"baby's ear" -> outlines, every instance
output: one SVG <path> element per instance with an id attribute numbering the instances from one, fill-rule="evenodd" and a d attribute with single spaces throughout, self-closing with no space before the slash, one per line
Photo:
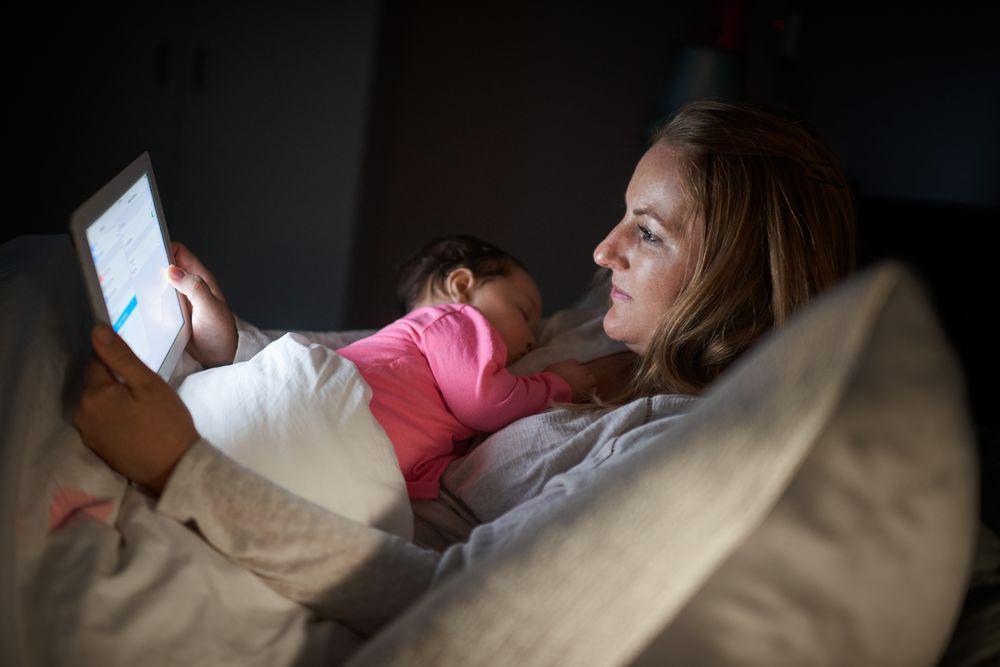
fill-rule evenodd
<path id="1" fill-rule="evenodd" d="M 451 300 L 458 303 L 467 303 L 476 284 L 475 276 L 469 268 L 465 267 L 461 267 L 452 270 L 448 275 L 445 282 L 445 290 Z"/>

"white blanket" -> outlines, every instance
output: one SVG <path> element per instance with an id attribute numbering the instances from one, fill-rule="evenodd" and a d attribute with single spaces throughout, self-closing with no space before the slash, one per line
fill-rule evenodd
<path id="1" fill-rule="evenodd" d="M 404 480 L 391 442 L 369 409 L 372 391 L 354 364 L 327 347 L 314 343 L 297 333 L 288 333 L 271 343 L 249 361 L 201 371 L 185 377 L 177 392 L 190 410 L 199 434 L 234 460 L 324 508 L 361 523 L 412 539 L 413 520 Z"/>

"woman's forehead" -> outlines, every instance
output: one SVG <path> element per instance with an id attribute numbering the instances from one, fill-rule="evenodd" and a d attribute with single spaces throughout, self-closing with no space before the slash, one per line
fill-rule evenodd
<path id="1" fill-rule="evenodd" d="M 629 206 L 646 206 L 655 208 L 660 215 L 674 217 L 680 214 L 684 207 L 684 194 L 676 151 L 664 142 L 660 142 L 649 149 L 640 160 L 629 183 L 626 195 Z"/>
<path id="2" fill-rule="evenodd" d="M 701 219 L 697 206 L 692 209 L 680 168 L 679 153 L 663 141 L 649 149 L 637 165 L 626 194 L 626 204 L 630 213 L 645 212 L 658 219 L 668 231 L 678 238 L 687 238 L 700 233 Z"/>

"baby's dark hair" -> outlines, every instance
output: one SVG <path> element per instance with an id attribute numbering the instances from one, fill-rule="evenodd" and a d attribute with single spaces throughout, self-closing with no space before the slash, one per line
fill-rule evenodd
<path id="1" fill-rule="evenodd" d="M 449 273 L 458 268 L 468 268 L 476 278 L 480 280 L 509 275 L 514 268 L 526 269 L 524 263 L 493 245 L 470 235 L 453 235 L 434 239 L 399 266 L 396 293 L 398 304 L 404 313 L 409 312 L 422 295 L 429 283 L 432 291 L 442 288 Z"/>

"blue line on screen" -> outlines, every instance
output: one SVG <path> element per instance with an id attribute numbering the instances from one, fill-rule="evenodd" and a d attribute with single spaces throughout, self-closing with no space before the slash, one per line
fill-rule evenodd
<path id="1" fill-rule="evenodd" d="M 134 295 L 131 300 L 116 322 L 113 328 L 115 332 L 119 331 L 137 305 L 137 299 Z"/>

